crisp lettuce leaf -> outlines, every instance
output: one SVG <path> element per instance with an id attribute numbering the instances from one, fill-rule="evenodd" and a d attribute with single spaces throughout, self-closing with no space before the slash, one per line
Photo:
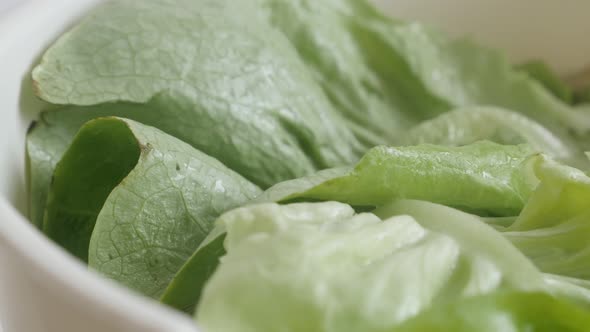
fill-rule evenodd
<path id="1" fill-rule="evenodd" d="M 245 0 L 241 1 L 217 0 L 116 0 L 103 5 L 56 42 L 33 72 L 36 93 L 45 100 L 66 107 L 44 113 L 27 138 L 32 220 L 61 245 L 109 277 L 172 306 L 190 312 L 198 300 L 197 317 L 211 331 L 555 331 L 584 331 L 590 322 L 585 308 L 590 307 L 589 220 L 590 179 L 583 172 L 553 162 L 538 151 L 584 169 L 588 164 L 581 151 L 590 150 L 590 108 L 566 105 L 572 94 L 538 64 L 515 70 L 501 55 L 463 40 L 453 41 L 422 25 L 386 19 L 363 0 Z M 338 200 L 375 213 L 356 213 L 350 205 L 336 203 L 251 205 L 222 215 L 213 230 L 213 220 L 222 212 L 250 201 L 264 188 L 294 177 L 271 188 L 252 203 Z M 126 119 L 111 118 L 88 121 L 104 115 L 118 115 L 156 127 L 162 131 Z M 366 148 L 386 144 L 372 149 L 354 166 Z"/>
<path id="2" fill-rule="evenodd" d="M 539 159 L 536 166 L 538 175 L 541 180 L 539 187 L 533 194 L 519 217 L 515 220 L 511 217 L 506 219 L 504 225 L 488 218 L 485 222 L 495 227 L 505 239 L 518 249 L 543 272 L 547 272 L 544 276 L 546 291 L 552 294 L 568 298 L 584 305 L 590 307 L 590 281 L 588 265 L 588 242 L 590 221 L 584 195 L 580 195 L 579 190 L 587 190 L 590 182 L 582 172 L 546 159 Z M 444 232 L 460 218 L 480 218 L 475 216 L 437 206 L 431 203 L 410 201 L 396 201 L 377 209 L 373 212 L 383 218 L 393 215 L 408 214 L 420 220 L 423 225 L 440 232 Z M 469 226 L 462 226 L 467 239 L 470 234 L 481 233 L 477 228 L 482 226 L 475 223 Z M 474 246 L 483 247 L 487 244 L 479 238 Z M 431 220 L 433 224 L 425 224 Z"/>
<path id="3" fill-rule="evenodd" d="M 584 173 L 574 168 L 560 164 L 545 157 L 537 157 L 533 162 L 535 175 L 540 181 L 538 186 L 531 195 L 520 215 L 515 219 L 511 217 L 493 220 L 498 218 L 488 218 L 487 223 L 495 224 L 498 231 L 533 262 L 541 271 L 561 276 L 567 276 L 584 280 L 590 280 L 590 250 L 589 246 L 590 230 L 590 207 L 587 203 L 590 199 L 590 178 Z M 415 208 L 410 215 L 417 217 L 421 213 L 426 213 L 434 209 L 428 208 L 421 209 Z M 452 218 L 445 218 L 437 231 L 443 231 Z M 398 213 L 410 213 L 406 210 L 391 211 L 391 215 Z M 388 208 L 384 206 L 374 212 L 383 217 L 381 210 Z M 589 301 L 589 293 L 582 297 Z"/>
<path id="4" fill-rule="evenodd" d="M 305 175 L 318 168 L 332 167 L 356 161 L 364 149 L 345 125 L 286 38 L 263 19 L 255 0 L 232 1 L 228 0 L 156 0 L 152 1 L 118 0 L 102 4 L 49 48 L 33 72 L 37 95 L 50 103 L 83 106 L 117 102 L 147 103 L 158 96 L 166 101 L 158 105 L 160 121 L 172 121 L 195 140 L 189 142 L 202 151 L 214 157 L 262 187 L 267 187 L 279 181 Z"/>
<path id="5" fill-rule="evenodd" d="M 547 128 L 552 134 L 578 150 L 586 148 L 590 126 L 590 114 L 579 112 L 567 104 L 572 92 L 544 67 L 536 62 L 516 69 L 499 53 L 465 40 L 453 40 L 423 25 L 385 18 L 368 6 L 365 1 L 343 0 L 312 1 L 306 0 L 283 1 L 277 0 L 258 0 L 265 6 L 270 22 L 287 36 L 337 109 L 349 119 L 349 124 L 360 139 L 373 144 L 398 144 L 403 138 L 407 128 L 451 110 L 483 105 L 495 106 L 521 114 Z"/>
<path id="6" fill-rule="evenodd" d="M 525 289 L 529 286 L 533 288 L 542 283 L 541 276 L 536 273 L 532 263 L 523 256 L 510 242 L 488 225 L 484 223 L 476 216 L 445 206 L 429 202 L 413 200 L 399 200 L 382 206 L 375 210 L 374 214 L 384 219 L 400 215 L 409 215 L 416 219 L 423 227 L 441 234 L 446 234 L 461 242 L 464 248 L 469 251 L 496 261 L 498 265 L 504 272 L 508 280 L 517 280 L 525 275 L 528 283 L 517 286 L 521 289 Z M 524 270 L 514 268 L 519 264 L 524 264 L 526 260 L 526 265 L 519 266 Z M 495 259 L 502 256 L 501 260 Z M 520 276 L 516 274 L 525 274 Z"/>
<path id="7" fill-rule="evenodd" d="M 488 142 L 479 142 L 474 144 L 460 147 L 448 147 L 429 145 L 423 145 L 407 147 L 377 147 L 369 151 L 354 168 L 344 168 L 322 171 L 312 176 L 280 183 L 267 190 L 257 201 L 267 201 L 286 202 L 296 200 L 335 200 L 359 206 L 378 206 L 400 198 L 420 199 L 493 215 L 518 215 L 536 184 L 530 163 L 537 156 L 526 146 L 504 146 Z"/>
<path id="8" fill-rule="evenodd" d="M 174 275 L 197 248 L 213 227 L 213 222 L 222 212 L 245 203 L 260 193 L 260 189 L 213 158 L 158 130 L 130 120 L 110 117 L 90 121 L 81 128 L 56 168 L 48 200 L 48 205 L 43 226 L 45 233 L 73 254 L 87 261 L 91 268 L 127 286 L 150 296 L 159 297 Z"/>
<path id="9" fill-rule="evenodd" d="M 502 233 L 532 260 L 542 271 L 550 273 L 585 279 L 590 279 L 590 204 L 590 178 L 583 172 L 573 168 L 559 164 L 550 160 L 539 160 L 535 166 L 536 176 L 540 179 L 540 183 L 517 220 Z"/>
<path id="10" fill-rule="evenodd" d="M 437 115 L 452 107 L 446 102 L 427 91 L 417 76 L 413 74 L 405 59 L 380 31 L 373 28 L 375 26 L 390 26 L 401 24 L 383 16 L 364 0 L 326 0 L 320 1 L 298 0 L 287 1 L 277 0 L 259 0 L 267 11 L 271 24 L 284 33 L 288 38 L 334 105 L 348 120 L 348 124 L 359 138 L 369 145 L 389 144 L 397 142 L 407 128 L 421 121 Z"/>
<path id="11" fill-rule="evenodd" d="M 590 325 L 590 312 L 571 303 L 544 293 L 512 292 L 498 292 L 498 293 L 473 297 L 431 308 L 391 331 L 400 332 L 470 332 L 474 331 L 483 332 L 582 332 L 587 330 Z"/>
<path id="12" fill-rule="evenodd" d="M 171 2 L 166 0 L 150 1 L 119 0 L 105 3 L 63 36 L 44 54 L 41 62 L 33 72 L 35 90 L 40 97 L 52 103 L 71 105 L 58 111 L 44 113 L 27 137 L 27 156 L 29 163 L 30 218 L 36 226 L 42 223 L 48 187 L 55 165 L 82 124 L 93 118 L 110 115 L 128 118 L 156 127 L 184 141 L 219 160 L 257 185 L 266 188 L 278 182 L 310 174 L 322 168 L 339 166 L 357 161 L 365 149 L 353 136 L 285 37 L 262 18 L 253 0 L 239 2 L 207 0 Z"/>
<path id="13" fill-rule="evenodd" d="M 485 218 L 485 222 L 502 230 L 514 222 L 536 181 L 533 174 L 532 163 L 537 158 L 524 146 L 504 146 L 483 142 L 468 147 L 456 148 L 441 148 L 429 146 L 402 148 L 378 148 L 369 152 L 354 169 L 348 168 L 327 169 L 312 176 L 289 181 L 276 185 L 255 200 L 255 202 L 268 201 L 288 202 L 293 201 L 336 200 L 358 205 L 381 206 L 399 198 L 410 197 L 442 202 L 452 205 L 461 205 L 464 209 L 473 210 L 486 208 L 486 212 L 497 215 L 504 213 L 510 216 Z M 200 272 L 193 272 L 199 269 L 209 271 L 215 269 L 219 255 L 211 255 L 211 253 L 222 253 L 221 249 L 201 248 L 188 261 L 164 294 L 162 301 L 182 310 L 190 310 L 197 302 L 201 294 L 200 289 L 207 277 Z M 498 204 L 498 197 L 504 197 L 521 189 L 522 199 L 511 211 L 506 211 L 504 207 L 487 205 L 480 200 L 493 192 L 499 193 L 489 201 Z M 455 190 L 461 182 L 464 190 Z M 484 169 L 486 173 L 476 173 Z M 437 185 L 441 181 L 447 185 Z"/>
<path id="14" fill-rule="evenodd" d="M 568 277 L 546 273 L 543 276 L 548 292 L 554 295 L 562 298 L 566 298 L 580 305 L 590 309 L 590 281 L 588 280 Z"/>
<path id="15" fill-rule="evenodd" d="M 441 145 L 456 146 L 467 145 L 482 140 L 489 140 L 501 144 L 528 144 L 533 150 L 545 153 L 551 156 L 574 163 L 583 164 L 588 162 L 574 161 L 575 158 L 582 158 L 577 142 L 569 140 L 568 137 L 561 137 L 557 136 L 547 129 L 534 121 L 518 113 L 495 107 L 480 106 L 462 108 L 443 114 L 435 118 L 423 122 L 409 130 L 404 137 L 401 144 L 406 145 L 413 145 L 427 143 Z"/>
<path id="16" fill-rule="evenodd" d="M 516 71 L 508 61 L 499 53 L 482 47 L 466 40 L 452 40 L 417 23 L 407 23 L 380 27 L 389 40 L 404 57 L 412 69 L 413 73 L 418 76 L 430 92 L 454 106 L 493 105 L 521 113 L 541 124 L 559 136 L 569 136 L 576 140 L 585 141 L 590 125 L 590 114 L 578 112 L 573 108 L 556 98 L 540 84 L 526 74 Z"/>
<path id="17" fill-rule="evenodd" d="M 227 234 L 224 244 L 227 254 L 205 288 L 197 310 L 197 319 L 203 328 L 212 331 L 275 331 L 280 330 L 305 331 L 387 331 L 426 310 L 468 297 L 494 293 L 500 290 L 536 290 L 544 287 L 541 275 L 531 263 L 502 236 L 473 216 L 445 207 L 423 202 L 402 201 L 397 207 L 412 213 L 412 204 L 426 204 L 430 212 L 414 218 L 410 215 L 400 215 L 383 220 L 370 213 L 355 214 L 350 206 L 336 202 L 292 204 L 288 205 L 264 204 L 240 208 L 224 214 L 217 222 L 225 226 Z"/>

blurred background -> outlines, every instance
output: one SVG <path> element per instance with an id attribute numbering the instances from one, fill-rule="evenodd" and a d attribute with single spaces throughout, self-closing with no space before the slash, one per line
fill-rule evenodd
<path id="1" fill-rule="evenodd" d="M 454 36 L 470 36 L 484 45 L 505 50 L 512 62 L 521 62 L 532 59 L 542 60 L 548 63 L 563 76 L 567 77 L 579 72 L 590 64 L 590 44 L 587 40 L 590 32 L 590 20 L 587 15 L 590 11 L 590 0 L 565 0 L 559 1 L 547 0 L 382 0 L 372 0 L 386 11 L 397 17 L 421 21 L 437 27 Z"/>

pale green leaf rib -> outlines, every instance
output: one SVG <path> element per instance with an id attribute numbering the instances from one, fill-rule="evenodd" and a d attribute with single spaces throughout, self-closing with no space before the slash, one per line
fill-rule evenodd
<path id="1" fill-rule="evenodd" d="M 371 144 L 400 144 L 407 128 L 450 110 L 484 105 L 495 106 L 523 115 L 545 127 L 553 136 L 559 138 L 578 159 L 580 148 L 586 148 L 590 126 L 590 113 L 582 112 L 561 101 L 530 75 L 514 68 L 501 54 L 465 40 L 454 40 L 418 23 L 392 20 L 366 9 L 365 1 L 343 0 L 312 1 L 307 0 L 281 1 L 277 0 L 259 0 L 264 6 L 272 24 L 287 36 L 337 109 L 349 119 L 350 126 L 360 139 Z"/>
<path id="2" fill-rule="evenodd" d="M 126 103 L 103 104 L 85 107 L 68 107 L 41 113 L 40 118 L 27 136 L 27 157 L 30 165 L 28 174 L 30 191 L 30 217 L 34 224 L 41 225 L 47 192 L 54 168 L 80 127 L 87 121 L 98 117 L 114 115 L 132 119 L 158 128 L 188 143 L 197 149 L 208 148 L 224 154 L 223 162 L 237 172 L 260 183 L 271 183 L 309 173 L 315 169 L 311 161 L 300 151 L 296 132 L 283 136 L 277 133 L 283 143 L 288 142 L 294 144 L 290 150 L 289 144 L 280 147 L 284 158 L 293 162 L 273 161 L 266 151 L 270 145 L 276 145 L 272 142 L 257 144 L 266 139 L 259 131 L 238 130 L 228 137 L 219 125 L 220 119 L 214 121 L 172 101 L 171 97 L 159 94 L 146 104 Z M 248 160 L 248 165 L 241 164 L 235 160 Z"/>
<path id="3" fill-rule="evenodd" d="M 590 116 L 575 110 L 553 96 L 537 82 L 526 75 L 515 70 L 512 66 L 500 53 L 484 48 L 466 40 L 454 41 L 417 23 L 380 26 L 381 31 L 387 35 L 389 40 L 404 57 L 412 69 L 413 74 L 417 75 L 431 93 L 455 106 L 494 105 L 521 113 L 543 125 L 559 136 L 569 134 L 568 129 L 574 131 L 573 139 L 583 139 L 590 128 Z"/>

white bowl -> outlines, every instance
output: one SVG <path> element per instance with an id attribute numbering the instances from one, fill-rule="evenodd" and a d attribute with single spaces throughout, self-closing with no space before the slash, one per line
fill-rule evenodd
<path id="1" fill-rule="evenodd" d="M 100 332 L 107 331 L 149 332 L 154 331 L 170 332 L 197 331 L 190 318 L 133 293 L 89 271 L 74 258 L 48 240 L 22 217 L 25 206 L 24 155 L 24 139 L 28 125 L 43 105 L 33 96 L 29 75 L 31 67 L 46 47 L 79 16 L 100 0 L 39 0 L 25 2 L 20 6 L 0 16 L 0 171 L 0 316 L 5 332 L 68 331 Z M 478 2 L 480 7 L 470 0 L 448 0 L 444 2 L 459 4 L 470 11 L 471 19 L 453 20 L 451 11 L 458 8 L 441 8 L 439 0 L 404 1 L 378 0 L 394 14 L 408 18 L 421 18 L 440 26 L 455 34 L 464 34 L 468 31 L 480 32 L 476 36 L 485 37 L 492 34 L 494 26 L 472 26 L 469 22 L 478 23 L 473 8 L 479 8 L 480 18 L 482 3 L 497 3 L 491 0 Z M 553 14 L 567 24 L 569 15 L 579 14 L 586 30 L 578 31 L 579 26 L 548 26 L 544 31 L 558 30 L 550 36 L 569 36 L 570 47 L 558 46 L 559 57 L 553 57 L 552 48 L 534 50 L 563 72 L 575 71 L 584 62 L 579 58 L 590 53 L 590 43 L 576 45 L 583 39 L 575 34 L 590 30 L 590 21 L 585 18 L 590 9 L 590 2 L 579 3 L 577 10 L 555 3 L 561 11 Z M 511 43 L 496 42 L 510 40 L 513 36 L 500 31 L 490 44 L 510 48 Z M 515 47 L 512 54 L 519 59 L 527 55 Z M 546 45 L 566 45 L 568 39 L 564 38 Z M 526 50 L 532 50 L 531 46 L 536 39 L 532 39 Z M 541 2 L 528 0 L 529 6 Z M 513 3 L 513 0 L 503 0 L 499 3 Z M 566 52 L 562 50 L 576 50 L 576 52 Z M 545 10 L 552 10 L 546 4 Z M 522 21 L 524 16 L 517 16 Z"/>

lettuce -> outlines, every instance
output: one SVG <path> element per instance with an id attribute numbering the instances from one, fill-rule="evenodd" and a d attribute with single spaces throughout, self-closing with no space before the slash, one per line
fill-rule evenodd
<path id="1" fill-rule="evenodd" d="M 481 332 L 516 331 L 529 332 L 527 331 L 546 332 L 561 331 L 565 332 L 586 331 L 590 323 L 590 317 L 587 311 L 565 301 L 543 293 L 505 292 L 499 292 L 494 294 L 473 297 L 431 309 L 410 320 L 393 331 L 400 332 L 446 332 L 450 331 L 459 332 L 466 332 L 477 331 Z"/>
<path id="2" fill-rule="evenodd" d="M 466 145 L 483 140 L 487 140 L 506 145 L 527 144 L 534 150 L 574 164 L 585 165 L 587 161 L 579 152 L 576 142 L 558 137 L 544 127 L 529 118 L 514 112 L 495 107 L 480 106 L 462 108 L 442 114 L 435 118 L 423 122 L 408 131 L 400 144 L 407 145 L 413 145 L 426 143 L 449 146 L 459 146 Z"/>
<path id="3" fill-rule="evenodd" d="M 538 156 L 527 146 L 504 146 L 489 142 L 479 142 L 474 144 L 458 147 L 449 147 L 430 145 L 422 145 L 407 147 L 388 147 L 382 146 L 371 149 L 354 168 L 344 168 L 325 170 L 311 176 L 280 183 L 267 190 L 262 196 L 258 197 L 257 201 L 268 201 L 287 202 L 295 200 L 336 200 L 358 206 L 378 206 L 400 198 L 421 199 L 491 215 L 506 216 L 517 215 L 527 200 L 537 181 L 532 171 L 531 162 Z"/>
<path id="4" fill-rule="evenodd" d="M 570 103 L 584 101 L 539 63 L 514 67 L 500 54 L 464 40 L 452 40 L 423 25 L 386 18 L 364 0 L 152 0 L 114 0 L 101 5 L 53 44 L 32 72 L 36 94 L 50 104 L 26 135 L 31 221 L 57 243 L 102 274 L 163 303 L 196 315 L 203 327 L 211 331 L 584 331 L 590 323 L 590 207 L 590 179 L 582 170 L 589 170 L 590 107 Z"/>
<path id="5" fill-rule="evenodd" d="M 590 207 L 588 203 L 590 199 L 590 178 L 582 172 L 576 169 L 547 160 L 536 165 L 536 173 L 541 182 L 514 223 L 505 229 L 503 234 L 533 261 L 542 271 L 551 273 L 590 280 Z"/>
<path id="6" fill-rule="evenodd" d="M 29 136 L 28 153 L 32 191 L 31 210 L 35 224 L 41 224 L 47 190 L 53 169 L 74 134 L 84 122 L 101 115 L 112 115 L 130 118 L 159 128 L 219 160 L 254 183 L 265 188 L 281 181 L 307 175 L 319 169 L 344 165 L 357 161 L 365 149 L 353 135 L 338 112 L 334 109 L 286 38 L 263 19 L 253 1 L 183 0 L 179 1 L 159 0 L 153 1 L 119 0 L 102 4 L 48 49 L 32 73 L 35 91 L 40 98 L 57 105 L 69 105 L 68 112 L 48 116 L 56 128 L 48 129 L 42 120 Z M 80 123 L 66 118 L 86 118 Z M 77 111 L 86 115 L 69 114 Z"/>
<path id="7" fill-rule="evenodd" d="M 590 315 L 571 302 L 562 302 L 540 292 L 548 287 L 541 274 L 526 257 L 497 232 L 471 215 L 443 206 L 421 201 L 400 201 L 375 212 L 356 214 L 349 205 L 334 202 L 279 205 L 270 203 L 239 208 L 223 215 L 217 222 L 228 231 L 224 243 L 227 253 L 205 288 L 195 316 L 202 327 L 211 331 L 389 331 L 421 331 L 415 326 L 427 326 L 449 314 L 444 324 L 466 329 L 476 323 L 463 315 L 469 304 L 487 329 L 512 326 L 519 331 L 526 325 L 546 324 L 534 319 L 534 312 L 523 304 L 539 298 L 538 309 L 574 307 L 571 315 L 587 323 Z M 564 317 L 550 316 L 550 326 L 571 326 L 581 332 L 580 322 L 570 322 Z M 504 322 L 494 322 L 504 311 L 511 318 Z"/>
<path id="8" fill-rule="evenodd" d="M 73 254 L 88 262 L 91 268 L 131 288 L 153 297 L 158 297 L 177 271 L 213 228 L 213 221 L 223 212 L 251 200 L 259 193 L 260 189 L 213 158 L 154 128 L 121 118 L 101 118 L 89 122 L 82 127 L 56 167 L 49 195 L 43 229 L 46 234 Z"/>
<path id="9" fill-rule="evenodd" d="M 534 163 L 541 157 L 525 146 L 504 146 L 488 142 L 481 142 L 461 147 L 446 147 L 427 145 L 395 148 L 389 147 L 377 147 L 368 152 L 355 167 L 323 170 L 314 175 L 277 184 L 256 198 L 253 202 L 280 202 L 284 203 L 300 201 L 335 200 L 354 205 L 357 210 L 384 206 L 396 200 L 406 198 L 426 200 L 460 208 L 467 211 L 502 217 L 488 217 L 486 222 L 507 225 L 512 224 L 529 198 L 538 182 L 534 174 Z M 188 260 L 165 291 L 161 299 L 165 303 L 180 309 L 190 311 L 198 301 L 205 281 L 218 264 L 217 258 L 224 254 L 219 234 L 223 233 L 223 228 L 218 227 L 216 233 L 208 237 L 216 240 L 209 245 L 200 247 Z"/>

